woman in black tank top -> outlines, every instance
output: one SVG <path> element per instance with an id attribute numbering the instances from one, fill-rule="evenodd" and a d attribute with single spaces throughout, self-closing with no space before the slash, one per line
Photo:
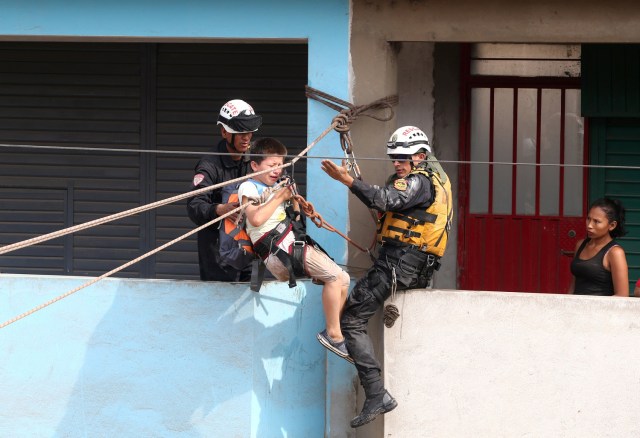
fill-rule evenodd
<path id="1" fill-rule="evenodd" d="M 584 295 L 629 296 L 628 268 L 624 251 L 615 239 L 626 234 L 624 227 L 625 209 L 619 201 L 606 198 L 602 198 L 594 202 L 590 207 L 586 222 L 587 238 L 577 243 L 575 255 L 571 265 L 571 270 L 573 278 L 570 286 L 569 293 Z"/>

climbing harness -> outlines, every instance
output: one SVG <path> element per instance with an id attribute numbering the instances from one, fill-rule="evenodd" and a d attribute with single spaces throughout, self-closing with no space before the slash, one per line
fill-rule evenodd
<path id="1" fill-rule="evenodd" d="M 386 327 L 391 328 L 400 315 L 400 312 L 397 306 L 394 302 L 396 297 L 397 287 L 397 283 L 396 266 L 392 266 L 391 271 L 391 286 L 390 303 L 384 306 L 383 320 Z M 433 271 L 439 270 L 440 266 L 439 258 L 433 254 L 426 254 L 426 262 L 421 264 L 417 279 L 417 287 L 420 288 L 428 287 L 433 275 Z M 388 257 L 386 262 L 390 264 Z"/>
<path id="2" fill-rule="evenodd" d="M 304 268 L 304 258 L 309 245 L 314 247 L 328 255 L 324 249 L 303 230 L 299 226 L 295 217 L 290 217 L 259 239 L 253 246 L 258 256 L 264 261 L 270 255 L 277 257 L 289 273 L 289 287 L 296 287 L 296 277 L 306 275 Z M 370 251 L 360 246 L 347 236 L 325 221 L 321 215 L 316 211 L 313 205 L 297 192 L 295 182 L 292 178 L 287 178 L 279 183 L 279 187 L 267 187 L 262 195 L 265 203 L 269 195 L 280 189 L 289 188 L 293 195 L 292 199 L 297 202 L 301 210 L 316 226 L 338 234 L 359 250 L 368 254 L 373 262 L 375 258 Z M 254 274 L 253 270 L 260 267 L 254 264 L 252 270 L 251 290 L 258 292 L 262 283 L 263 276 L 258 272 Z M 288 253 L 278 246 L 289 233 L 293 233 L 295 239 Z"/>
<path id="3" fill-rule="evenodd" d="M 366 112 L 370 110 L 389 109 L 398 102 L 397 96 L 387 97 L 376 101 L 368 105 L 356 106 L 307 86 L 306 91 L 308 97 L 321 101 L 326 99 L 325 103 L 345 115 L 333 119 L 331 124 L 288 163 L 231 180 L 185 193 L 81 224 L 33 238 L 0 247 L 0 255 L 96 226 L 146 211 L 181 200 L 217 189 L 226 185 L 237 183 L 258 175 L 293 166 L 330 132 L 335 129 L 339 132 L 343 128 L 348 134 L 348 125 L 354 121 L 358 115 L 364 115 L 379 120 L 388 120 L 392 117 L 380 118 Z M 250 203 L 246 203 L 134 259 L 80 286 L 35 307 L 0 324 L 1 329 L 85 288 L 126 268 L 226 218 L 238 212 L 243 212 L 246 207 L 252 203 L 265 201 L 269 193 L 263 193 L 260 199 L 253 199 Z M 343 150 L 349 150 L 350 158 L 355 164 L 355 158 L 352 154 L 352 147 L 343 146 Z M 323 227 L 329 229 L 325 223 L 321 221 Z M 345 142 L 350 145 L 350 138 Z"/>

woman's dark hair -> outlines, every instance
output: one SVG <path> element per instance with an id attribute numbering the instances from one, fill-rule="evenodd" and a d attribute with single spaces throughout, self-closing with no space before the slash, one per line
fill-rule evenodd
<path id="1" fill-rule="evenodd" d="M 251 160 L 259 164 L 266 158 L 270 156 L 287 156 L 287 148 L 279 140 L 269 137 L 265 137 L 256 141 L 251 148 L 250 156 Z"/>
<path id="2" fill-rule="evenodd" d="M 614 238 L 621 237 L 627 234 L 625 227 L 625 216 L 626 210 L 619 200 L 608 198 L 599 198 L 591 204 L 590 209 L 597 207 L 601 208 L 605 213 L 609 222 L 617 221 L 617 226 L 612 230 L 610 232 L 611 237 Z"/>

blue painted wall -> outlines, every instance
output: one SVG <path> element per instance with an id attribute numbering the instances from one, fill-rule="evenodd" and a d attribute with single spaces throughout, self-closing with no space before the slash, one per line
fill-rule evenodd
<path id="1" fill-rule="evenodd" d="M 285 283 L 267 282 L 260 294 L 253 293 L 244 284 L 222 284 L 187 281 L 107 279 L 80 291 L 0 330 L 0 437 L 25 436 L 282 437 L 325 437 L 325 394 L 329 373 L 336 382 L 351 382 L 355 371 L 350 364 L 325 351 L 315 339 L 315 334 L 324 327 L 319 286 L 302 281 L 292 290 Z M 87 278 L 46 276 L 36 277 L 0 274 L 0 318 L 3 322 L 86 282 Z M 330 425 L 335 436 L 346 436 L 349 426 L 345 423 Z M 345 383 L 341 390 L 353 394 L 353 386 Z M 342 412 L 354 409 L 350 406 L 333 406 Z"/>
<path id="2" fill-rule="evenodd" d="M 105 1 L 101 0 L 0 0 L 0 39 L 40 39 L 70 37 L 75 39 L 102 38 L 112 41 L 130 38 L 143 38 L 151 41 L 168 38 L 175 42 L 185 38 L 226 39 L 295 39 L 308 41 L 309 56 L 308 85 L 348 101 L 349 41 L 349 0 L 303 1 L 278 1 L 246 0 L 240 3 L 227 0 L 126 0 Z M 343 232 L 347 229 L 347 192 L 344 187 L 330 180 L 320 169 L 320 160 L 311 160 L 308 169 L 308 197 L 327 221 Z M 331 122 L 336 112 L 314 101 L 310 103 L 308 113 L 308 141 L 312 142 Z M 346 243 L 338 235 L 322 232 L 323 247 L 339 262 L 346 262 Z M 333 132 L 311 151 L 313 156 L 342 156 L 337 133 Z M 310 226 L 310 233 L 317 238 L 319 230 Z"/>
<path id="3" fill-rule="evenodd" d="M 285 284 L 270 284 L 257 296 L 242 285 L 163 281 L 105 280 L 0 331 L 0 436 L 233 436 L 322 437 L 326 432 L 339 437 L 347 424 L 331 424 L 325 410 L 353 411 L 354 407 L 332 407 L 325 393 L 352 392 L 353 366 L 326 354 L 314 337 L 324 326 L 319 287 L 303 282 L 293 290 Z M 349 1 L 345 0 L 309 1 L 231 1 L 71 0 L 0 0 L 0 40 L 99 39 L 118 42 L 137 37 L 147 41 L 258 40 L 284 39 L 307 40 L 309 56 L 308 85 L 348 100 Z M 0 320 L 5 321 L 84 282 L 85 278 L 1 276 L 0 281 Z M 317 159 L 308 163 L 308 197 L 331 224 L 344 231 L 347 223 L 347 191 L 324 175 Z M 316 102 L 310 102 L 308 112 L 308 139 L 309 143 L 330 124 L 336 112 Z M 322 233 L 323 245 L 339 263 L 346 261 L 346 244 L 339 236 L 309 227 L 312 234 Z M 341 155 L 337 134 L 333 131 L 312 152 L 312 156 Z"/>

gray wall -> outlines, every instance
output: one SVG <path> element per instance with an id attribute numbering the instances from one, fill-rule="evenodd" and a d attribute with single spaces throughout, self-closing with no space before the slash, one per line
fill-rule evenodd
<path id="1" fill-rule="evenodd" d="M 473 2 L 462 0 L 439 0 L 424 2 L 405 0 L 390 2 L 382 0 L 354 0 L 351 4 L 351 39 L 350 44 L 351 64 L 350 91 L 355 104 L 365 104 L 385 96 L 397 94 L 400 99 L 395 118 L 386 124 L 362 118 L 352 128 L 353 137 L 359 156 L 376 158 L 380 161 L 362 161 L 363 176 L 369 182 L 381 184 L 392 171 L 391 165 L 384 161 L 384 144 L 394 130 L 406 123 L 417 123 L 432 137 L 440 160 L 458 159 L 459 100 L 457 58 L 457 45 L 448 43 L 473 42 L 529 42 L 533 43 L 640 42 L 640 5 L 633 1 L 602 2 L 593 0 L 560 3 L 551 1 L 519 2 L 500 0 Z M 367 211 L 352 195 L 349 199 L 350 236 L 360 242 L 370 242 L 374 227 Z M 442 270 L 436 276 L 436 287 L 456 287 L 456 235 L 454 231 Z M 367 267 L 369 262 L 367 256 L 350 250 L 348 263 L 357 267 Z M 458 176 L 454 165 L 447 165 L 453 187 L 457 188 Z"/>
<path id="2" fill-rule="evenodd" d="M 466 437 L 640 437 L 640 367 L 640 351 L 637 346 L 640 335 L 640 301 L 633 298 L 596 297 L 565 295 L 452 291 L 441 290 L 421 291 L 416 290 L 399 296 L 396 301 L 402 316 L 391 329 L 385 329 L 385 380 L 390 392 L 398 399 L 399 407 L 384 417 L 384 436 L 461 438 Z"/>

